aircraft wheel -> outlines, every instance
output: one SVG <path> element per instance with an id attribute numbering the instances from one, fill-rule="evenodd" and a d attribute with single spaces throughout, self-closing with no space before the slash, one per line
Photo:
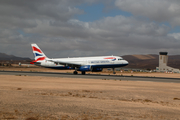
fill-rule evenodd
<path id="1" fill-rule="evenodd" d="M 85 75 L 85 71 L 82 71 L 82 75 Z"/>
<path id="2" fill-rule="evenodd" d="M 113 70 L 113 74 L 116 74 L 115 69 L 116 68 L 112 68 Z"/>
<path id="3" fill-rule="evenodd" d="M 78 74 L 78 72 L 76 71 L 74 71 L 73 74 Z"/>

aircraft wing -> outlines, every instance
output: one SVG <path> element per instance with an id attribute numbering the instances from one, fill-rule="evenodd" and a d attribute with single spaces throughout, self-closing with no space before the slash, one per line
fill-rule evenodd
<path id="1" fill-rule="evenodd" d="M 59 64 L 71 67 L 79 67 L 83 65 L 79 64 L 78 64 L 70 62 L 64 62 L 60 61 L 48 60 L 50 61 L 56 63 L 54 64 Z"/>

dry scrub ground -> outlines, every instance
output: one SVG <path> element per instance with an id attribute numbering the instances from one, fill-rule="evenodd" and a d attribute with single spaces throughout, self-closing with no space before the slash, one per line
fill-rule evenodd
<path id="1" fill-rule="evenodd" d="M 162 119 L 173 120 L 180 120 L 180 83 L 169 83 L 147 82 L 136 82 L 128 81 L 110 80 L 78 79 L 50 77 L 21 76 L 9 75 L 0 75 L 0 120 L 5 120 L 10 119 L 21 120 L 64 120 L 68 119 L 87 120 L 91 119 L 106 120 L 124 120 L 128 119 L 133 120 L 145 120 L 143 119 L 152 120 Z"/>

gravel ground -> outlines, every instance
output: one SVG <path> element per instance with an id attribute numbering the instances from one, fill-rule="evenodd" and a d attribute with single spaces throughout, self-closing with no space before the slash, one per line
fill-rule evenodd
<path id="1" fill-rule="evenodd" d="M 163 119 L 172 120 L 180 120 L 180 84 L 176 83 L 169 83 L 147 82 L 139 82 L 112 80 L 76 79 L 49 77 L 22 76 L 8 75 L 0 75 L 0 120 L 14 119 L 15 120 L 59 120 L 73 119 L 82 120 L 96 119 L 111 120 L 124 120 L 128 119 L 133 120 L 145 120 L 143 119 L 152 120 Z"/>

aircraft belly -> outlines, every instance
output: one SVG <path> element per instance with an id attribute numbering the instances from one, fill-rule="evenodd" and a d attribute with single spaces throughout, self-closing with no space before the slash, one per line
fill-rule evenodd
<path id="1" fill-rule="evenodd" d="M 128 64 L 98 64 L 100 65 L 97 64 L 95 65 L 91 65 L 92 67 L 99 68 L 113 68 L 126 66 Z"/>

